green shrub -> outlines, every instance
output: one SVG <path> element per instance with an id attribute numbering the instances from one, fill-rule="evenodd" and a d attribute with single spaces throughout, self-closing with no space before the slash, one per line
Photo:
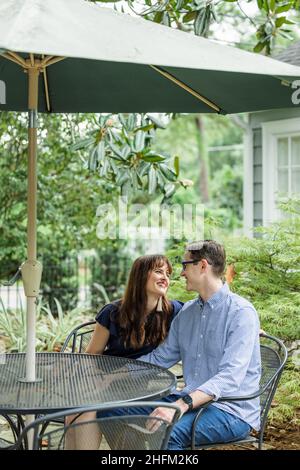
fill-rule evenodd
<path id="1" fill-rule="evenodd" d="M 286 215 L 281 221 L 273 224 L 267 228 L 261 227 L 257 229 L 255 238 L 251 239 L 243 237 L 239 238 L 227 238 L 224 243 L 226 248 L 228 265 L 233 263 L 236 274 L 230 286 L 231 290 L 251 301 L 255 307 L 260 318 L 261 326 L 267 333 L 279 337 L 285 342 L 300 339 L 300 197 L 281 201 L 280 208 Z M 290 421 L 297 422 L 296 411 L 299 406 L 300 390 L 299 370 L 289 362 L 282 376 L 270 415 L 270 419 L 279 423 Z M 167 253 L 175 264 L 174 274 L 169 293 L 169 297 L 184 301 L 195 298 L 197 294 L 193 292 L 186 292 L 184 282 L 180 277 L 180 266 L 178 262 L 184 252 L 184 243 L 174 244 Z"/>
<path id="2" fill-rule="evenodd" d="M 57 316 L 54 317 L 48 304 L 46 304 L 40 299 L 37 307 L 36 324 L 36 347 L 37 351 L 52 351 L 59 350 L 70 331 L 76 326 L 83 322 L 94 318 L 94 313 L 90 311 L 79 309 L 74 309 L 68 312 L 64 313 L 61 305 L 55 298 Z M 6 351 L 14 352 L 22 352 L 26 350 L 26 314 L 24 309 L 16 310 L 6 309 L 0 297 L 0 338 L 4 343 Z"/>

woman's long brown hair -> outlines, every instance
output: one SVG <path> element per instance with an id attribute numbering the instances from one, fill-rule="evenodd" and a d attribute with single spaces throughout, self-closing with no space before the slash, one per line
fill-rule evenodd
<path id="1" fill-rule="evenodd" d="M 170 324 L 172 307 L 166 296 L 162 296 L 162 312 L 159 312 L 155 309 L 147 315 L 147 297 L 146 286 L 149 274 L 153 270 L 166 264 L 171 275 L 172 267 L 168 259 L 162 255 L 149 255 L 143 256 L 136 259 L 132 266 L 124 296 L 121 302 L 120 309 L 119 323 L 124 340 L 125 346 L 137 349 L 142 346 L 148 344 L 158 346 L 166 337 Z"/>

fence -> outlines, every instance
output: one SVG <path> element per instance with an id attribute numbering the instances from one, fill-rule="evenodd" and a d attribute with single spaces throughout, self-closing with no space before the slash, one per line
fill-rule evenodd
<path id="1" fill-rule="evenodd" d="M 58 265 L 43 263 L 43 273 L 40 292 L 44 300 L 49 303 L 51 309 L 54 314 L 57 310 L 55 298 L 60 302 L 64 311 L 72 309 L 76 307 L 96 309 L 98 305 L 117 298 L 122 295 L 132 260 L 128 257 L 123 256 L 119 257 L 113 257 L 109 255 L 83 257 L 79 259 L 76 257 L 62 260 Z M 0 296 L 5 307 L 9 309 L 25 309 L 26 305 L 26 300 L 23 289 L 22 281 L 19 281 L 12 286 L 0 286 Z M 1 266 L 1 279 L 7 279 L 18 269 L 17 265 Z"/>

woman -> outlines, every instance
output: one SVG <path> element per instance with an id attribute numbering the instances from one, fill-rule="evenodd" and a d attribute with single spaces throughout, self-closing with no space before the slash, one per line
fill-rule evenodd
<path id="1" fill-rule="evenodd" d="M 170 276 L 172 272 L 172 267 L 168 259 L 162 255 L 148 255 L 137 258 L 132 266 L 124 296 L 121 300 L 104 306 L 96 316 L 96 324 L 94 332 L 85 352 L 92 354 L 106 354 L 133 358 L 137 358 L 152 351 L 166 338 L 172 321 L 184 304 L 177 300 L 169 301 L 166 296 L 170 281 Z M 66 449 L 95 449 L 99 447 L 101 438 L 99 428 L 95 424 L 93 433 L 89 429 L 89 440 L 84 435 L 84 426 L 81 432 L 79 427 L 75 434 L 75 429 L 70 429 L 66 435 Z M 90 412 L 80 416 L 75 423 L 91 420 L 95 417 L 95 413 Z M 75 416 L 68 418 L 67 422 L 71 423 Z"/>
<path id="2" fill-rule="evenodd" d="M 135 260 L 131 269 L 124 297 L 119 301 L 109 304 L 102 308 L 96 317 L 96 327 L 86 352 L 93 354 L 105 354 L 135 358 L 139 357 L 150 352 L 164 340 L 168 332 L 171 322 L 184 304 L 178 301 L 168 301 L 166 296 L 169 285 L 172 268 L 168 259 L 162 255 L 142 256 Z"/>

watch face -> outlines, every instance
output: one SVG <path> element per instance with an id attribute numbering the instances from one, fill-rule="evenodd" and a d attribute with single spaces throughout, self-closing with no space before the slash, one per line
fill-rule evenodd
<path id="1" fill-rule="evenodd" d="M 193 407 L 193 401 L 190 395 L 186 395 L 182 397 L 182 399 L 188 406 L 189 404 L 189 407 L 190 411 Z"/>

